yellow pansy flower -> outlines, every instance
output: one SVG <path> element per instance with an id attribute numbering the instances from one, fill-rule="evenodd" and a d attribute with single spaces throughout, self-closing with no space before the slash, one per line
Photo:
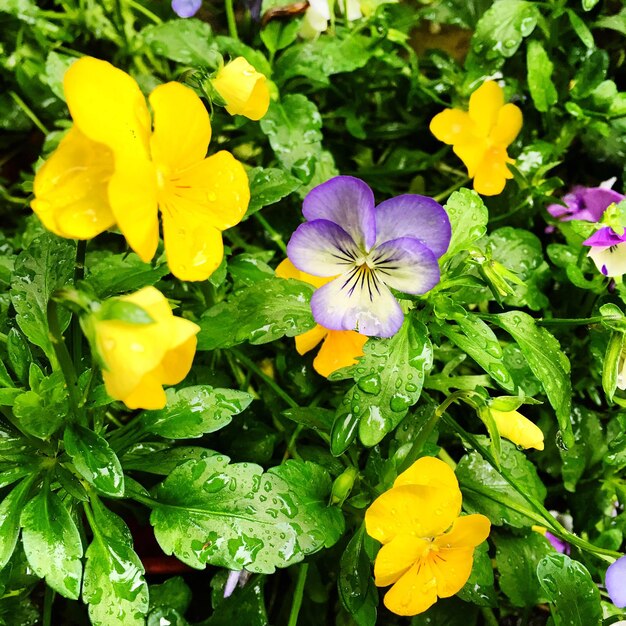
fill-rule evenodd
<path id="1" fill-rule="evenodd" d="M 196 335 L 200 329 L 196 324 L 186 319 L 174 316 L 166 298 L 155 287 L 146 287 L 135 293 L 117 298 L 116 300 L 137 305 L 153 319 L 152 323 L 140 324 L 114 319 L 98 319 L 97 314 L 90 317 L 85 325 L 88 329 L 87 334 L 96 353 L 103 365 L 102 375 L 107 393 L 114 399 L 123 401 L 129 408 L 158 409 L 165 407 L 166 396 L 162 385 L 174 385 L 183 380 L 191 368 L 197 342 Z"/>
<path id="2" fill-rule="evenodd" d="M 490 411 L 496 423 L 500 435 L 525 449 L 529 448 L 544 449 L 544 435 L 540 428 L 517 411 L 500 411 L 490 408 Z"/>
<path id="3" fill-rule="evenodd" d="M 496 195 L 502 192 L 508 179 L 514 178 L 506 164 L 515 162 L 507 156 L 507 148 L 516 138 L 522 128 L 522 112 L 516 105 L 509 103 L 505 105 L 503 89 L 494 81 L 486 81 L 470 96 L 468 112 L 457 109 L 447 109 L 435 116 L 430 123 L 430 130 L 440 141 L 453 146 L 453 151 L 463 162 L 467 168 L 469 177 L 474 179 L 473 188 L 482 195 Z"/>
<path id="4" fill-rule="evenodd" d="M 457 593 L 467 581 L 472 570 L 474 549 L 489 536 L 490 522 L 484 515 L 476 514 L 458 517 L 461 511 L 462 497 L 455 474 L 447 464 L 435 458 L 423 457 L 398 476 L 392 488 L 377 498 L 365 513 L 365 528 L 369 535 L 383 544 L 376 558 L 374 572 L 376 586 L 393 585 L 384 598 L 384 604 L 391 611 L 399 615 L 410 616 L 424 612 L 437 601 L 438 597 L 449 597 Z"/>
<path id="5" fill-rule="evenodd" d="M 242 115 L 252 120 L 258 120 L 264 116 L 269 106 L 270 96 L 266 78 L 262 73 L 257 72 L 253 66 L 243 57 L 237 57 L 219 70 L 216 76 L 212 81 L 212 85 L 226 103 L 226 110 L 232 115 Z"/>
<path id="6" fill-rule="evenodd" d="M 313 367 L 320 375 L 327 377 L 336 370 L 355 364 L 358 358 L 363 355 L 363 347 L 368 337 L 355 331 L 335 330 L 330 330 L 318 324 L 312 329 L 295 337 L 296 349 L 300 355 L 307 353 L 323 341 L 322 345 L 313 362 Z M 318 288 L 333 279 L 314 276 L 301 271 L 295 268 L 289 259 L 284 259 L 276 269 L 276 276 L 283 278 L 292 278 L 306 282 Z"/>
<path id="7" fill-rule="evenodd" d="M 146 262 L 154 257 L 159 239 L 158 209 L 162 218 L 164 242 L 170 269 L 181 280 L 206 280 L 220 264 L 223 256 L 222 231 L 237 224 L 245 214 L 250 196 L 248 180 L 243 167 L 229 152 L 221 151 L 205 159 L 211 135 L 210 117 L 194 90 L 173 81 L 156 87 L 149 96 L 152 119 L 146 100 L 132 77 L 108 63 L 91 57 L 82 57 L 70 67 L 64 76 L 64 92 L 74 124 L 57 148 L 35 175 L 32 207 L 47 229 L 62 237 L 88 239 L 114 226 L 118 227 L 133 250 Z"/>

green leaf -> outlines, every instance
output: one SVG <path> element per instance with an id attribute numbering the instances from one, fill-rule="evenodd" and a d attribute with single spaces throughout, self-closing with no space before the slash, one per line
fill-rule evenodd
<path id="1" fill-rule="evenodd" d="M 349 542 L 341 557 L 339 573 L 337 581 L 340 599 L 344 607 L 351 615 L 356 615 L 368 599 L 370 587 L 372 581 L 370 560 L 364 548 L 363 542 L 365 531 L 362 525 Z"/>
<path id="2" fill-rule="evenodd" d="M 213 388 L 207 385 L 200 385 L 185 388 L 178 391 L 170 388 L 166 391 L 167 399 L 167 404 L 165 408 L 157 411 L 144 411 L 141 415 L 142 426 L 148 431 L 172 439 L 180 439 L 197 437 L 219 430 L 230 423 L 233 415 L 239 414 L 248 407 L 253 397 L 246 392 L 236 390 Z"/>
<path id="3" fill-rule="evenodd" d="M 69 68 L 77 59 L 76 57 L 57 53 L 56 51 L 50 51 L 46 59 L 45 72 L 43 79 L 57 97 L 61 100 L 65 101 L 63 85 L 63 80 L 65 73 Z"/>
<path id="4" fill-rule="evenodd" d="M 150 604 L 151 608 L 155 607 L 172 608 L 179 612 L 181 615 L 186 612 L 192 599 L 192 592 L 182 577 L 178 576 L 167 579 L 164 583 L 156 585 L 149 585 Z"/>
<path id="5" fill-rule="evenodd" d="M 488 211 L 479 195 L 473 190 L 462 188 L 452 194 L 444 207 L 450 219 L 452 230 L 452 237 L 447 251 L 442 258 L 442 261 L 446 261 L 459 252 L 465 250 L 482 237 L 486 232 L 488 217 Z"/>
<path id="6" fill-rule="evenodd" d="M 593 28 L 603 28 L 613 30 L 625 36 L 626 36 L 626 10 L 622 9 L 619 13 L 612 15 L 602 16 L 593 24 Z"/>
<path id="7" fill-rule="evenodd" d="M 45 578 L 48 585 L 65 597 L 77 600 L 80 594 L 83 548 L 79 532 L 73 519 L 60 497 L 45 487 L 28 502 L 21 514 L 22 538 L 24 549 L 30 565 L 38 576 Z"/>
<path id="8" fill-rule="evenodd" d="M 537 577 L 537 565 L 544 556 L 553 552 L 553 549 L 548 541 L 538 533 L 532 531 L 528 536 L 518 537 L 501 534 L 493 534 L 492 538 L 496 545 L 496 561 L 498 570 L 500 574 L 499 583 L 500 588 L 508 597 L 514 606 L 522 607 L 533 606 L 548 601 Z"/>
<path id="9" fill-rule="evenodd" d="M 602 619 L 602 612 L 600 604 L 600 594 L 587 569 L 580 563 L 563 554 L 551 553 L 544 557 L 537 566 L 537 576 L 551 604 L 551 612 L 555 626 L 598 626 Z"/>
<path id="10" fill-rule="evenodd" d="M 469 578 L 464 586 L 457 594 L 460 599 L 481 606 L 495 606 L 497 602 L 496 593 L 494 587 L 494 576 L 492 563 L 488 553 L 488 542 L 483 542 L 474 550 L 472 571 Z"/>
<path id="11" fill-rule="evenodd" d="M 298 191 L 303 196 L 313 187 L 324 182 L 338 173 L 331 154 L 322 148 L 322 119 L 316 105 L 301 94 L 292 94 L 287 96 L 279 103 L 272 101 L 267 113 L 260 121 L 261 130 L 267 135 L 274 153 L 283 167 L 305 184 Z"/>
<path id="12" fill-rule="evenodd" d="M 217 454 L 202 461 L 189 462 L 175 469 L 155 491 L 156 503 L 150 516 L 157 540 L 167 554 L 173 554 L 190 566 L 201 569 L 208 563 L 235 570 L 244 568 L 251 572 L 271 573 L 278 567 L 286 567 L 301 560 L 307 555 L 336 542 L 343 529 L 343 517 L 338 509 L 326 506 L 332 484 L 326 471 L 318 465 L 291 460 L 264 473 L 261 467 L 247 463 L 229 465 L 228 458 Z"/>
<path id="13" fill-rule="evenodd" d="M 500 57 L 508 58 L 513 56 L 517 51 L 523 39 L 532 33 L 541 15 L 534 3 L 523 0 L 498 0 L 482 16 L 477 25 L 472 41 L 472 47 L 478 53 L 483 53 L 486 59 L 494 59 Z"/>
<path id="14" fill-rule="evenodd" d="M 262 40 L 269 52 L 273 55 L 278 51 L 287 47 L 297 39 L 298 32 L 301 27 L 301 20 L 295 20 L 286 21 L 280 20 L 271 21 L 261 30 L 260 35 Z"/>
<path id="15" fill-rule="evenodd" d="M 98 313 L 98 319 L 106 321 L 120 321 L 127 324 L 144 325 L 155 323 L 155 321 L 144 308 L 134 303 L 117 299 L 112 297 L 104 302 Z"/>
<path id="16" fill-rule="evenodd" d="M 20 528 L 20 517 L 28 496 L 31 486 L 34 483 L 35 475 L 25 479 L 12 489 L 12 490 L 0 503 L 0 570 L 6 566 L 14 551 L 16 546 Z"/>
<path id="17" fill-rule="evenodd" d="M 0 360 L 0 387 L 4 387 L 13 388 L 14 384 L 7 369 L 2 360 Z"/>
<path id="18" fill-rule="evenodd" d="M 64 437 L 65 449 L 70 456 L 77 471 L 91 484 L 104 494 L 115 497 L 120 497 L 124 495 L 124 477 L 119 460 L 105 439 L 91 430 L 77 424 L 73 424 L 65 430 Z"/>
<path id="19" fill-rule="evenodd" d="M 564 444 L 569 447 L 575 443 L 570 419 L 571 397 L 570 365 L 568 358 L 561 350 L 557 340 L 547 330 L 536 325 L 534 319 L 525 313 L 517 311 L 511 311 L 503 314 L 493 315 L 490 319 L 509 333 L 516 341 L 535 376 L 540 380 L 551 405 L 554 408 Z"/>
<path id="20" fill-rule="evenodd" d="M 272 75 L 272 67 L 261 51 L 246 45 L 238 39 L 226 36 L 216 36 L 215 39 L 221 53 L 230 57 L 235 58 L 242 55 L 257 71 L 268 77 Z"/>
<path id="21" fill-rule="evenodd" d="M 127 470 L 138 470 L 159 475 L 168 475 L 177 467 L 191 460 L 202 460 L 214 454 L 205 448 L 194 446 L 183 446 L 172 448 L 171 443 L 159 442 L 142 442 L 130 447 L 120 459 L 122 466 Z"/>
<path id="22" fill-rule="evenodd" d="M 324 409 L 319 407 L 299 407 L 284 411 L 283 415 L 289 419 L 299 424 L 318 431 L 326 433 L 330 433 L 334 419 L 334 412 L 328 409 Z"/>
<path id="23" fill-rule="evenodd" d="M 268 626 L 269 622 L 265 606 L 264 578 L 260 577 L 255 580 L 250 581 L 242 588 L 236 588 L 231 596 L 222 600 L 215 608 L 211 616 L 199 626 L 232 626 L 241 624 L 247 626 Z"/>
<path id="24" fill-rule="evenodd" d="M 86 551 L 86 560 L 82 595 L 83 601 L 89 605 L 89 615 L 93 626 L 144 626 L 146 614 L 148 610 L 148 587 L 143 577 L 144 569 L 132 546 L 132 538 L 128 529 L 121 519 L 103 506 L 98 499 L 93 499 L 91 504 L 93 513 L 89 519 L 93 533 L 93 539 Z"/>
<path id="25" fill-rule="evenodd" d="M 567 9 L 566 12 L 573 29 L 583 44 L 590 50 L 594 48 L 595 44 L 593 35 L 584 21 L 572 9 Z"/>
<path id="26" fill-rule="evenodd" d="M 470 513 L 479 512 L 488 516 L 493 524 L 500 525 L 505 523 L 518 528 L 529 527 L 536 522 L 519 510 L 533 510 L 527 499 L 506 480 L 492 465 L 475 451 L 462 457 L 457 467 L 456 472 L 464 497 L 464 508 Z M 503 440 L 500 459 L 502 469 L 511 478 L 522 493 L 542 503 L 546 495 L 546 489 L 538 476 L 535 466 L 510 442 Z"/>
<path id="27" fill-rule="evenodd" d="M 582 7 L 585 11 L 589 11 L 594 8 L 599 1 L 600 0 L 582 0 Z"/>
<path id="28" fill-rule="evenodd" d="M 330 85 L 329 77 L 338 73 L 351 72 L 366 65 L 376 49 L 369 39 L 357 33 L 351 33 L 343 37 L 326 37 L 292 46 L 280 56 L 275 66 L 275 79 L 280 85 L 295 76 L 304 76 L 309 81 L 323 85 Z"/>
<path id="29" fill-rule="evenodd" d="M 33 357 L 29 345 L 20 331 L 15 328 L 11 328 L 7 335 L 7 350 L 10 366 L 20 382 L 25 383 L 28 379 L 29 366 L 33 361 Z"/>
<path id="30" fill-rule="evenodd" d="M 573 87 L 571 91 L 572 97 L 576 99 L 582 99 L 588 97 L 605 78 L 609 62 L 608 53 L 600 49 L 596 49 L 589 54 L 584 60 L 580 69 L 575 75 Z"/>
<path id="31" fill-rule="evenodd" d="M 293 176 L 286 171 L 280 168 L 267 168 L 258 167 L 249 169 L 247 173 L 250 185 L 250 202 L 244 219 L 265 207 L 273 204 L 297 190 L 302 184 L 301 180 Z"/>
<path id="32" fill-rule="evenodd" d="M 230 347 L 248 341 L 253 344 L 264 344 L 285 336 L 292 337 L 311 329 L 315 324 L 311 314 L 309 301 L 314 287 L 304 282 L 273 277 L 259 282 L 237 292 L 226 302 L 219 303 L 204 313 L 199 322 L 201 330 L 198 336 L 198 350 L 211 350 Z"/>
<path id="33" fill-rule="evenodd" d="M 478 614 L 478 607 L 470 605 L 453 597 L 452 598 L 440 599 L 431 607 L 427 611 L 412 618 L 409 626 L 476 626 Z M 483 620 L 479 624 L 484 624 Z"/>
<path id="34" fill-rule="evenodd" d="M 192 18 L 186 19 L 174 19 L 160 24 L 147 26 L 141 32 L 144 41 L 155 54 L 183 64 L 195 66 L 206 66 L 217 67 L 220 58 L 217 45 L 214 40 L 211 27 L 208 23 Z"/>
<path id="35" fill-rule="evenodd" d="M 16 312 L 16 320 L 20 328 L 30 341 L 43 349 L 50 362 L 56 363 L 56 357 L 49 336 L 47 317 L 47 303 L 53 291 L 70 283 L 74 271 L 76 242 L 47 233 L 32 242 L 30 246 L 17 257 L 11 288 L 11 300 Z M 59 310 L 59 321 L 63 330 L 69 322 L 70 316 L 69 311 Z"/>
<path id="36" fill-rule="evenodd" d="M 546 113 L 558 100 L 558 94 L 551 78 L 554 66 L 549 57 L 542 44 L 538 40 L 533 40 L 528 43 L 527 52 L 527 77 L 529 90 L 537 110 Z"/>

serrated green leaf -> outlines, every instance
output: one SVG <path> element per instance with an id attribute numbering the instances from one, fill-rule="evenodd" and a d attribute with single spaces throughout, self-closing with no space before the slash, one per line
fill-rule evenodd
<path id="1" fill-rule="evenodd" d="M 70 514 L 58 495 L 44 488 L 26 504 L 21 514 L 22 538 L 24 549 L 30 565 L 38 576 L 45 578 L 48 585 L 65 597 L 75 599 L 79 598 L 82 573 L 82 564 L 83 548 L 79 532 Z"/>
<path id="2" fill-rule="evenodd" d="M 49 336 L 47 317 L 47 309 L 48 301 L 53 291 L 70 283 L 74 271 L 76 242 L 58 237 L 50 233 L 46 233 L 37 239 L 17 257 L 11 288 L 11 301 L 17 313 L 16 320 L 21 330 L 32 343 L 42 348 L 50 361 L 56 364 L 56 357 Z M 59 320 L 62 330 L 69 324 L 70 314 L 65 310 L 59 310 Z"/>
<path id="3" fill-rule="evenodd" d="M 546 602 L 547 598 L 537 577 L 537 566 L 542 557 L 554 551 L 548 541 L 538 533 L 532 531 L 529 535 L 521 537 L 512 536 L 501 534 L 494 534 L 492 538 L 496 545 L 496 561 L 498 570 L 500 574 L 499 583 L 500 588 L 508 597 L 514 606 L 522 607 L 531 606 Z"/>
<path id="4" fill-rule="evenodd" d="M 20 517 L 28 496 L 31 486 L 34 483 L 35 475 L 25 479 L 13 488 L 11 492 L 0 502 L 0 570 L 6 566 L 14 551 L 16 546 L 20 528 Z"/>
<path id="5" fill-rule="evenodd" d="M 522 495 L 488 462 L 477 452 L 472 452 L 461 459 L 457 467 L 456 472 L 464 497 L 464 507 L 470 512 L 479 512 L 488 516 L 494 525 L 508 524 L 519 528 L 529 527 L 536 522 L 517 509 L 533 511 L 526 498 Z M 500 461 L 502 470 L 515 479 L 516 486 L 526 495 L 542 503 L 546 495 L 546 489 L 538 476 L 535 466 L 510 442 L 503 440 Z"/>
<path id="6" fill-rule="evenodd" d="M 537 24 L 540 14 L 534 3 L 523 0 L 500 0 L 492 5 L 482 16 L 477 25 L 472 41 L 472 47 L 478 53 L 484 54 L 485 58 L 490 59 L 501 57 L 510 58 L 516 53 L 523 39 L 531 34 Z"/>
<path id="7" fill-rule="evenodd" d="M 481 198 L 475 191 L 464 188 L 453 193 L 444 207 L 451 222 L 452 232 L 450 244 L 447 251 L 442 258 L 443 263 L 459 252 L 466 249 L 472 244 L 484 236 L 487 227 L 488 211 Z"/>
<path id="8" fill-rule="evenodd" d="M 201 569 L 208 563 L 231 569 L 246 569 L 253 572 L 270 573 L 277 567 L 285 567 L 301 560 L 307 555 L 335 542 L 343 531 L 343 519 L 338 509 L 326 506 L 331 486 L 327 471 L 315 464 L 290 461 L 265 473 L 260 466 L 247 463 L 229 465 L 228 458 L 217 454 L 202 461 L 189 462 L 175 469 L 154 491 L 157 503 L 152 510 L 151 519 L 158 542 L 167 554 L 173 554 L 190 566 Z"/>
<path id="9" fill-rule="evenodd" d="M 91 484 L 104 494 L 115 497 L 120 497 L 124 495 L 124 477 L 120 463 L 115 453 L 104 438 L 93 431 L 77 424 L 72 424 L 64 431 L 64 442 L 66 451 L 70 456 L 77 471 Z"/>
<path id="10" fill-rule="evenodd" d="M 165 408 L 157 411 L 144 411 L 141 415 L 142 426 L 148 431 L 172 439 L 194 438 L 221 429 L 231 422 L 232 416 L 240 413 L 247 408 L 253 397 L 246 392 L 236 390 L 213 388 L 207 385 L 198 385 L 176 391 L 170 388 L 166 391 L 167 399 L 167 404 Z"/>
<path id="11" fill-rule="evenodd" d="M 84 602 L 89 605 L 89 615 L 93 626 L 145 626 L 145 614 L 148 610 L 148 587 L 144 579 L 144 567 L 132 547 L 132 538 L 128 529 L 121 519 L 103 506 L 98 500 L 94 499 L 91 504 L 93 513 L 91 520 L 93 539 L 85 553 L 86 559 L 82 594 Z"/>
<path id="12" fill-rule="evenodd" d="M 249 169 L 247 173 L 250 185 L 250 202 L 244 219 L 265 207 L 273 204 L 295 191 L 302 185 L 302 181 L 281 168 L 267 168 L 258 167 Z"/>
<path id="13" fill-rule="evenodd" d="M 551 612 L 555 626 L 598 626 L 602 620 L 602 612 L 600 604 L 600 594 L 587 569 L 580 563 L 563 554 L 552 553 L 545 556 L 537 566 L 537 577 L 551 604 Z"/>
<path id="14" fill-rule="evenodd" d="M 527 49 L 527 77 L 530 94 L 538 111 L 546 113 L 558 100 L 558 95 L 551 77 L 554 66 L 542 44 L 538 40 L 533 40 L 529 42 Z"/>
<path id="15" fill-rule="evenodd" d="M 211 350 L 230 347 L 248 341 L 253 344 L 264 344 L 285 336 L 292 337 L 311 329 L 315 324 L 312 317 L 309 301 L 314 288 L 309 284 L 291 279 L 287 280 L 273 277 L 256 283 L 237 292 L 226 302 L 222 302 L 205 312 L 200 319 L 199 323 L 201 330 L 198 336 L 198 350 Z"/>
<path id="16" fill-rule="evenodd" d="M 571 395 L 570 366 L 568 358 L 561 350 L 557 340 L 544 328 L 538 327 L 532 317 L 518 310 L 491 316 L 491 320 L 505 330 L 515 339 L 535 376 L 540 380 L 548 398 L 555 411 L 563 441 L 567 447 L 574 445 L 574 438 L 570 421 Z"/>
<path id="17" fill-rule="evenodd" d="M 7 335 L 7 352 L 10 366 L 21 383 L 25 384 L 28 379 L 29 366 L 33 361 L 32 353 L 28 344 L 21 332 L 15 328 L 11 328 Z"/>

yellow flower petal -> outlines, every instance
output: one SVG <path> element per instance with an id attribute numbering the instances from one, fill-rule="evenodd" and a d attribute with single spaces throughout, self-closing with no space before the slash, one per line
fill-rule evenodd
<path id="1" fill-rule="evenodd" d="M 392 541 L 382 546 L 376 557 L 374 570 L 375 578 L 375 584 L 380 587 L 387 586 L 394 583 L 414 565 L 423 554 L 427 553 L 430 545 L 429 541 L 425 539 L 421 539 L 409 534 L 396 536 Z"/>
<path id="2" fill-rule="evenodd" d="M 146 159 L 142 158 L 134 159 L 116 158 L 116 168 L 109 184 L 108 194 L 111 208 L 119 228 L 130 246 L 144 262 L 150 261 L 157 249 L 159 238 L 156 172 L 152 163 Z"/>
<path id="3" fill-rule="evenodd" d="M 325 338 L 329 331 L 320 325 L 316 325 L 314 328 L 302 334 L 295 337 L 296 350 L 302 356 L 314 348 Z"/>
<path id="4" fill-rule="evenodd" d="M 363 356 L 363 347 L 368 337 L 354 331 L 345 331 L 329 330 L 319 351 L 313 363 L 314 369 L 322 376 L 327 377 L 333 372 L 339 369 L 355 364 L 359 356 Z"/>
<path id="5" fill-rule="evenodd" d="M 544 435 L 540 428 L 517 411 L 502 412 L 494 409 L 489 409 L 496 423 L 499 432 L 501 436 L 524 448 L 535 448 L 539 450 L 544 450 Z"/>
<path id="6" fill-rule="evenodd" d="M 515 104 L 507 103 L 499 110 L 496 123 L 490 135 L 491 140 L 496 144 L 501 144 L 506 147 L 510 145 L 515 139 L 522 128 L 523 118 L 521 110 Z"/>
<path id="7" fill-rule="evenodd" d="M 253 66 L 243 57 L 237 57 L 218 71 L 217 75 L 212 82 L 213 86 L 226 103 L 226 110 L 232 115 L 240 114 L 254 120 L 258 120 L 265 115 L 269 107 L 270 95 L 265 76 L 255 70 Z"/>
<path id="8" fill-rule="evenodd" d="M 442 549 L 456 549 L 473 548 L 479 545 L 486 540 L 489 534 L 491 526 L 489 519 L 485 516 L 481 514 L 473 514 L 460 517 L 456 519 L 450 531 L 436 538 L 435 543 Z"/>
<path id="9" fill-rule="evenodd" d="M 140 408 L 150 410 L 157 410 L 166 407 L 167 400 L 165 392 L 158 377 L 153 372 L 143 377 L 140 382 L 123 400 L 127 407 L 131 409 L 136 409 Z M 102 373 L 104 378 L 105 372 Z"/>
<path id="10" fill-rule="evenodd" d="M 400 534 L 410 534 L 422 538 L 432 538 L 442 533 L 449 528 L 460 511 L 461 495 L 449 490 L 426 486 L 412 485 L 402 485 L 391 489 L 381 495 L 370 505 L 365 515 L 366 530 L 369 535 L 385 545 Z"/>
<path id="11" fill-rule="evenodd" d="M 456 155 L 463 161 L 468 171 L 468 177 L 473 178 L 476 174 L 477 170 L 485 158 L 485 155 L 489 148 L 488 140 L 478 138 L 471 141 L 455 144 L 453 150 Z"/>
<path id="12" fill-rule="evenodd" d="M 384 604 L 391 612 L 404 616 L 413 616 L 425 611 L 437 601 L 437 583 L 429 558 L 419 561 L 394 584 L 384 597 Z"/>
<path id="13" fill-rule="evenodd" d="M 169 82 L 155 88 L 149 96 L 149 101 L 153 111 L 154 121 L 154 128 L 150 141 L 152 158 L 164 178 L 169 178 L 172 174 L 197 164 L 205 158 L 211 135 L 211 127 L 207 110 L 202 102 L 192 89 L 176 82 Z"/>
<path id="14" fill-rule="evenodd" d="M 239 223 L 247 209 L 250 197 L 249 182 L 242 164 L 227 151 L 221 151 L 182 171 L 171 175 L 166 188 L 167 192 L 160 195 L 170 207 L 174 206 L 200 216 L 214 227 L 222 231 Z"/>
<path id="15" fill-rule="evenodd" d="M 471 94 L 469 102 L 469 116 L 475 123 L 477 128 L 477 132 L 484 137 L 489 136 L 497 121 L 499 112 L 504 104 L 504 94 L 502 89 L 495 81 L 486 81 L 476 90 Z"/>
<path id="16" fill-rule="evenodd" d="M 132 77 L 107 62 L 90 57 L 83 57 L 74 63 L 66 72 L 64 78 L 64 89 L 67 103 L 76 126 L 91 140 L 104 144 L 113 150 L 116 155 L 122 154 L 128 159 L 148 156 L 151 121 L 145 99 L 136 82 Z"/>
<path id="17" fill-rule="evenodd" d="M 109 205 L 107 190 L 109 181 L 113 171 L 113 154 L 106 146 L 91 141 L 74 126 L 70 130 L 53 153 L 37 172 L 34 181 L 34 199 L 31 206 L 46 228 L 60 236 L 81 239 L 89 239 L 111 227 L 115 221 Z"/>
<path id="18" fill-rule="evenodd" d="M 455 495 L 460 494 L 458 481 L 454 472 L 448 464 L 441 460 L 434 457 L 426 456 L 417 460 L 406 470 L 397 477 L 394 483 L 394 487 L 405 485 L 419 485 L 439 488 L 447 491 Z"/>
<path id="19" fill-rule="evenodd" d="M 212 219 L 201 213 L 183 207 L 185 203 L 176 198 L 175 204 L 163 203 L 162 207 L 163 235 L 169 268 L 174 275 L 181 280 L 190 281 L 200 281 L 208 279 L 221 263 L 223 256 L 223 244 L 221 231 L 214 227 Z"/>
<path id="20" fill-rule="evenodd" d="M 195 353 L 197 344 L 197 340 L 195 335 L 199 330 L 198 326 L 187 320 L 176 318 L 174 319 L 180 322 L 186 322 L 189 328 L 189 334 L 194 334 L 190 338 L 165 354 L 162 363 L 162 372 L 161 383 L 167 385 L 175 385 L 182 381 L 190 371 Z"/>
<path id="21" fill-rule="evenodd" d="M 506 149 L 501 146 L 492 146 L 485 154 L 483 160 L 478 167 L 475 173 L 473 185 L 475 190 L 482 195 L 490 196 L 500 194 L 504 189 L 507 179 L 513 178 L 513 174 L 507 168 L 505 163 L 512 162 L 507 156 Z"/>
<path id="22" fill-rule="evenodd" d="M 331 281 L 334 277 L 317 277 L 301 271 L 296 268 L 288 258 L 286 258 L 278 265 L 275 271 L 275 275 L 278 277 L 288 279 L 290 278 L 306 282 L 318 288 Z"/>
<path id="23" fill-rule="evenodd" d="M 459 592 L 465 584 L 470 576 L 473 564 L 473 548 L 466 549 L 444 550 L 437 553 L 432 553 L 429 556 L 431 567 L 437 582 L 437 595 L 442 598 L 449 597 Z"/>
<path id="24" fill-rule="evenodd" d="M 447 109 L 438 114 L 432 119 L 429 127 L 434 136 L 439 140 L 447 144 L 453 144 L 471 142 L 476 141 L 476 125 L 467 112 L 456 109 Z"/>

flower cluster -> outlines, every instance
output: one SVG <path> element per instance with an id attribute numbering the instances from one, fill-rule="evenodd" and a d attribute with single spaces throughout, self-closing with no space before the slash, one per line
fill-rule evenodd
<path id="1" fill-rule="evenodd" d="M 522 113 L 516 105 L 509 103 L 505 105 L 503 89 L 495 81 L 486 81 L 470 96 L 468 112 L 457 109 L 446 109 L 431 120 L 430 129 L 437 139 L 452 146 L 455 153 L 463 162 L 467 168 L 469 177 L 474 179 L 474 189 L 479 193 L 487 196 L 500 194 L 503 190 L 507 179 L 514 177 L 506 165 L 515 162 L 508 157 L 507 148 L 516 138 L 522 128 Z"/>
<path id="2" fill-rule="evenodd" d="M 347 176 L 338 176 L 314 188 L 304 199 L 303 214 L 307 221 L 294 231 L 287 248 L 288 256 L 296 268 L 311 275 L 334 279 L 316 290 L 311 299 L 312 312 L 317 323 L 330 330 L 356 330 L 364 335 L 386 337 L 394 335 L 402 324 L 404 315 L 390 288 L 413 295 L 424 294 L 438 283 L 440 276 L 438 260 L 447 250 L 451 235 L 450 223 L 444 208 L 430 197 L 408 194 L 389 199 L 376 206 L 372 190 L 360 179 Z"/>
<path id="3" fill-rule="evenodd" d="M 374 572 L 376 586 L 393 585 L 383 599 L 388 609 L 400 615 L 411 616 L 425 611 L 440 598 L 449 597 L 459 592 L 468 579 L 472 570 L 474 549 L 489 536 L 490 522 L 485 516 L 478 514 L 460 516 L 462 497 L 454 472 L 447 464 L 435 458 L 423 457 L 398 476 L 392 488 L 377 498 L 365 513 L 366 533 L 383 544 L 376 558 Z"/>
<path id="4" fill-rule="evenodd" d="M 56 150 L 39 170 L 35 178 L 32 207 L 47 229 L 62 237 L 89 239 L 115 226 L 122 232 L 131 248 L 145 261 L 152 259 L 159 243 L 159 208 L 161 213 L 164 242 L 170 269 L 181 280 L 206 280 L 219 265 L 223 256 L 222 231 L 238 223 L 246 211 L 250 196 L 248 180 L 243 167 L 229 152 L 221 151 L 205 159 L 212 129 L 207 111 L 195 92 L 179 83 L 171 82 L 156 87 L 149 96 L 152 118 L 144 97 L 134 79 L 105 61 L 83 56 L 71 66 L 64 78 L 65 94 L 74 124 Z"/>

